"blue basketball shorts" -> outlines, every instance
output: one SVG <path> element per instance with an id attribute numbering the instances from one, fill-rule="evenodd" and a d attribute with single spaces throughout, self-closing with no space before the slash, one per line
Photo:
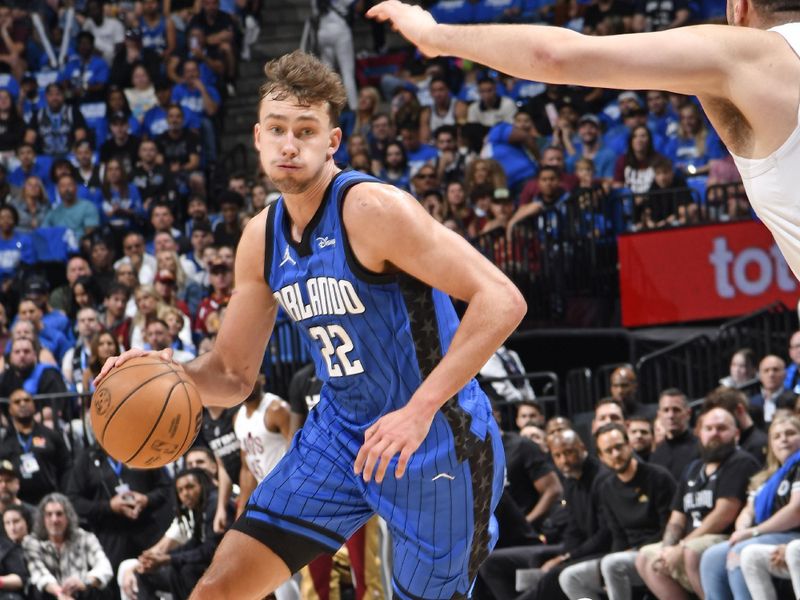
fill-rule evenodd
<path id="1" fill-rule="evenodd" d="M 277 554 L 294 573 L 321 553 L 333 553 L 376 512 L 387 522 L 393 544 L 393 584 L 396 595 L 404 600 L 468 598 L 479 566 L 494 546 L 498 532 L 493 513 L 502 492 L 506 466 L 499 429 L 491 418 L 484 440 L 470 432 L 470 415 L 453 402 L 438 412 L 422 445 L 414 454 L 402 479 L 393 477 L 397 459 L 393 459 L 382 484 L 366 483 L 352 471 L 356 456 L 363 441 L 363 432 L 335 426 L 336 420 L 324 416 L 327 407 L 321 402 L 295 437 L 286 456 L 254 491 L 246 509 L 233 528 L 258 539 Z"/>

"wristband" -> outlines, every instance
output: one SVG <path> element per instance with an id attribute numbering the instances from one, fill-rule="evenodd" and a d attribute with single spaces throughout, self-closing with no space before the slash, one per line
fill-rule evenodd
<path id="1" fill-rule="evenodd" d="M 4 578 L 2 577 L 0 577 L 0 589 L 2 589 L 4 587 L 5 583 Z"/>
<path id="2" fill-rule="evenodd" d="M 761 534 L 760 533 L 757 528 L 753 527 L 751 530 L 752 537 L 757 537 Z"/>

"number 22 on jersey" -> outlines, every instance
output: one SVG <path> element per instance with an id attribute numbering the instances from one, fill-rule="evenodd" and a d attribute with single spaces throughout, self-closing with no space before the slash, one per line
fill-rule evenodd
<path id="1" fill-rule="evenodd" d="M 345 329 L 339 325 L 328 325 L 324 327 L 316 326 L 309 328 L 309 333 L 312 338 L 321 342 L 321 352 L 326 364 L 330 377 L 339 377 L 359 374 L 365 372 L 360 359 L 351 360 L 347 355 L 355 348 Z M 333 346 L 337 337 L 340 342 L 337 346 Z"/>

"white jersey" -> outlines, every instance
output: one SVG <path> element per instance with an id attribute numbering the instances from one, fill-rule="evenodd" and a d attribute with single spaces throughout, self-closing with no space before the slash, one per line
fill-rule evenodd
<path id="1" fill-rule="evenodd" d="M 236 416 L 234 427 L 235 434 L 245 454 L 246 464 L 256 480 L 260 482 L 277 464 L 286 452 L 287 446 L 287 441 L 281 433 L 268 431 L 265 425 L 265 414 L 272 402 L 282 398 L 270 393 L 265 393 L 257 409 L 248 417 L 245 405 L 241 406 Z"/>
<path id="2" fill-rule="evenodd" d="M 800 186 L 800 106 L 798 112 L 798 123 L 786 140 L 777 150 L 767 157 L 758 159 L 744 158 L 731 154 L 741 175 L 748 198 L 755 212 L 771 232 L 786 261 L 796 277 L 800 280 L 800 198 L 797 191 Z M 790 23 L 774 27 L 769 30 L 780 34 L 800 58 L 800 23 Z"/>

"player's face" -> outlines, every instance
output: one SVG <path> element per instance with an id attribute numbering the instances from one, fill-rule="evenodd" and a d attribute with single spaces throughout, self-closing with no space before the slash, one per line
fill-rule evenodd
<path id="1" fill-rule="evenodd" d="M 298 105 L 296 99 L 289 97 L 283 100 L 277 100 L 269 97 L 262 100 L 258 122 L 254 129 L 255 145 L 259 152 L 263 169 L 279 191 L 285 194 L 301 194 L 320 180 L 324 168 L 338 148 L 341 140 L 341 130 L 331 124 L 326 102 L 307 106 Z"/>

